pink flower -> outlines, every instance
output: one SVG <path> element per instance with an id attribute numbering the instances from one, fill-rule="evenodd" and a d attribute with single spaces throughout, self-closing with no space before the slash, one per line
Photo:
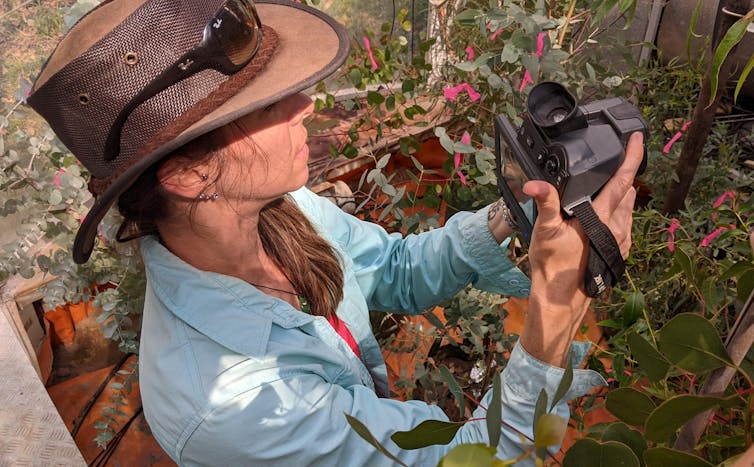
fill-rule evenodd
<path id="1" fill-rule="evenodd" d="M 673 145 L 681 138 L 683 134 L 691 123 L 689 120 L 689 122 L 685 122 L 681 128 L 671 139 L 663 148 L 663 153 L 669 153 Z"/>
<path id="2" fill-rule="evenodd" d="M 371 61 L 372 71 L 376 71 L 378 68 L 378 66 L 375 59 L 372 51 L 371 48 L 369 39 L 365 36 L 364 35 L 363 40 L 364 44 L 370 60 Z"/>
<path id="3" fill-rule="evenodd" d="M 500 28 L 496 30 L 489 38 L 491 41 L 495 39 L 503 30 L 503 28 Z M 487 30 L 491 30 L 492 28 L 490 23 L 487 23 L 487 27 L 486 25 Z"/>
<path id="4" fill-rule="evenodd" d="M 467 61 L 473 61 L 474 59 L 474 49 L 470 46 L 469 46 L 465 49 L 467 56 Z"/>
<path id="5" fill-rule="evenodd" d="M 541 32 L 538 34 L 537 41 L 537 46 L 536 57 L 541 58 L 543 53 L 544 43 L 544 38 L 546 34 L 545 32 Z"/>
<path id="6" fill-rule="evenodd" d="M 454 168 L 455 168 L 460 180 L 463 185 L 467 185 L 467 181 L 464 174 L 458 169 L 462 161 L 462 155 L 459 153 L 455 153 L 454 158 Z M 460 142 L 464 143 L 468 145 L 471 143 L 470 135 L 468 132 L 464 132 L 460 140 Z"/>
<path id="7" fill-rule="evenodd" d="M 62 168 L 60 169 L 59 169 L 54 177 L 53 182 L 53 183 L 56 187 L 60 187 L 60 175 L 64 173 L 66 171 Z"/>
<path id="8" fill-rule="evenodd" d="M 464 82 L 454 87 L 446 88 L 443 89 L 443 94 L 445 98 L 451 101 L 455 101 L 461 91 L 466 90 L 468 94 L 471 101 L 474 102 L 481 98 L 481 94 L 475 91 L 468 83 Z"/>
<path id="9" fill-rule="evenodd" d="M 527 84 L 531 83 L 533 84 L 534 83 L 529 71 L 525 70 L 524 76 L 519 88 L 519 92 L 523 92 Z"/>
<path id="10" fill-rule="evenodd" d="M 729 228 L 734 230 L 736 225 L 732 224 L 728 227 L 724 226 L 719 227 L 714 231 L 708 235 L 701 241 L 700 246 L 703 247 L 708 247 L 715 238 L 716 238 Z"/>
<path id="11" fill-rule="evenodd" d="M 668 250 L 672 252 L 675 248 L 675 232 L 680 226 L 679 222 L 677 218 L 672 218 L 671 223 L 668 229 Z"/>
<path id="12" fill-rule="evenodd" d="M 713 203 L 713 208 L 715 209 L 722 205 L 728 198 L 733 199 L 735 198 L 736 192 L 731 190 L 724 193 Z"/>

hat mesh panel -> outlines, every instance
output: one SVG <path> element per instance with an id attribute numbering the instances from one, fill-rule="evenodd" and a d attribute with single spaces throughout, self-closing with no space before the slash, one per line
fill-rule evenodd
<path id="1" fill-rule="evenodd" d="M 105 178 L 122 164 L 127 163 L 143 144 L 227 79 L 221 72 L 206 70 L 178 83 L 145 102 L 131 114 L 122 131 L 120 155 L 112 161 L 105 161 L 103 152 L 107 135 L 119 111 L 145 86 L 155 77 L 201 40 L 204 27 L 219 7 L 220 2 L 195 1 L 155 0 L 146 3 L 89 49 L 66 65 L 29 98 L 30 104 L 47 119 L 62 141 L 96 178 Z M 133 67 L 126 64 L 124 58 L 128 53 L 137 53 L 138 61 Z M 86 96 L 88 104 L 84 105 L 80 101 L 80 96 Z"/>

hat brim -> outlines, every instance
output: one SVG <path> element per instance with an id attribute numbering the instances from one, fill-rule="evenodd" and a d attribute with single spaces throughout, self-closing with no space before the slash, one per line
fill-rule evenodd
<path id="1" fill-rule="evenodd" d="M 88 260 L 94 247 L 99 223 L 120 195 L 128 189 L 144 171 L 174 150 L 200 136 L 250 113 L 310 87 L 332 74 L 345 60 L 349 51 L 349 39 L 346 31 L 341 25 L 319 10 L 302 4 L 279 0 L 263 0 L 255 3 L 262 24 L 273 28 L 279 36 L 279 42 L 274 54 L 263 70 L 235 95 L 170 141 L 148 154 L 126 170 L 106 189 L 97 197 L 92 207 L 81 224 L 74 241 L 73 258 L 76 263 L 83 264 Z"/>

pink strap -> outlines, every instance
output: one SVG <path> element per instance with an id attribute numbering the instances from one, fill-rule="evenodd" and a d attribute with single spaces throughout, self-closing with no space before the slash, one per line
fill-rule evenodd
<path id="1" fill-rule="evenodd" d="M 355 355 L 359 358 L 361 358 L 360 352 L 357 344 L 354 338 L 343 321 L 337 318 L 337 317 L 333 312 L 328 318 L 329 323 L 332 325 L 335 330 L 345 341 L 353 351 Z"/>

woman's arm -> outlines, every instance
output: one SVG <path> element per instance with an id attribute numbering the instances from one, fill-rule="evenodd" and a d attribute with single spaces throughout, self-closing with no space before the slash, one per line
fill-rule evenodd
<path id="1" fill-rule="evenodd" d="M 546 182 L 532 181 L 524 185 L 524 191 L 536 200 L 539 213 L 534 229 L 529 255 L 532 286 L 524 329 L 519 342 L 533 357 L 553 365 L 563 366 L 572 340 L 591 301 L 584 292 L 584 277 L 588 251 L 588 241 L 575 218 L 565 219 L 561 212 L 558 194 L 554 187 Z M 624 162 L 593 202 L 593 208 L 603 222 L 611 229 L 625 259 L 631 243 L 632 212 L 636 193 L 632 185 L 643 156 L 642 134 L 634 133 L 629 141 Z"/>

